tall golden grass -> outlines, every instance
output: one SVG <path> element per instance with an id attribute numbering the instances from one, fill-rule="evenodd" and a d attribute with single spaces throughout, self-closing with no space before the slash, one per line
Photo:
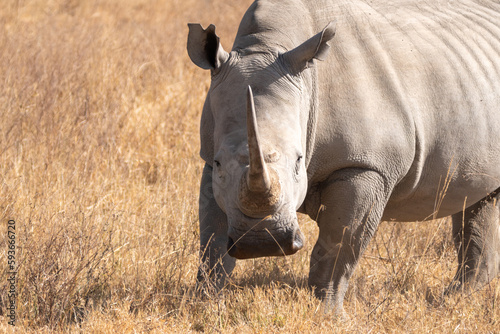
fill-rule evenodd
<path id="1" fill-rule="evenodd" d="M 190 63 L 185 50 L 188 22 L 214 23 L 226 49 L 230 49 L 241 16 L 252 1 L 192 0 L 85 0 L 19 0 L 3 3 L 0 12 L 0 216 L 0 258 L 2 269 L 7 267 L 7 223 L 10 218 L 16 221 L 17 301 L 16 332 L 153 333 L 215 332 L 234 333 L 418 332 L 445 333 L 492 333 L 500 331 L 500 286 L 496 280 L 484 289 L 461 295 L 442 297 L 443 290 L 452 278 L 456 266 L 448 219 L 422 223 L 383 223 L 362 260 L 351 283 L 345 304 L 349 319 L 336 319 L 319 311 L 320 304 L 306 287 L 309 253 L 317 235 L 316 224 L 305 217 L 299 217 L 308 242 L 306 249 L 291 257 L 239 261 L 231 286 L 220 294 L 201 299 L 194 294 L 198 255 L 197 189 L 203 164 L 198 156 L 200 115 L 210 76 Z M 7 318 L 7 268 L 0 273 L 0 332 L 14 331 Z"/>

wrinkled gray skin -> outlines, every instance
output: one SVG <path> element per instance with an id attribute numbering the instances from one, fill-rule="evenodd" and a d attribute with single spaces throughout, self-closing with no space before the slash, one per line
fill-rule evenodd
<path id="1" fill-rule="evenodd" d="M 353 270 L 381 220 L 416 221 L 453 215 L 453 235 L 458 253 L 459 267 L 451 288 L 458 288 L 465 282 L 475 285 L 489 282 L 500 272 L 500 144 L 500 3 L 490 1 L 341 1 L 260 0 L 251 6 L 242 20 L 231 53 L 224 51 L 212 25 L 205 30 L 198 24 L 189 24 L 188 53 L 194 64 L 211 71 L 212 81 L 203 110 L 201 125 L 201 156 L 206 162 L 201 183 L 200 202 L 201 264 L 198 279 L 221 288 L 235 265 L 235 259 L 292 254 L 301 248 L 304 241 L 297 222 L 296 211 L 306 213 L 319 224 L 319 237 L 311 256 L 309 283 L 325 302 L 326 310 L 342 311 L 343 299 Z"/>

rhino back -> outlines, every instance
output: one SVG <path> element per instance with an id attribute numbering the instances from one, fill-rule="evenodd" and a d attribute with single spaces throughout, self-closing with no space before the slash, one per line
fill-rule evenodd
<path id="1" fill-rule="evenodd" d="M 448 215 L 462 209 L 465 195 L 468 203 L 472 204 L 500 186 L 500 59 L 500 4 L 489 1 L 438 1 L 431 3 L 421 1 L 385 2 L 371 6 L 363 2 L 339 3 L 332 11 L 337 20 L 337 34 L 330 57 L 326 62 L 318 63 L 318 114 L 315 156 L 310 165 L 310 183 L 322 181 L 335 170 L 357 165 L 378 170 L 398 180 L 386 211 L 385 218 L 409 220 Z"/>

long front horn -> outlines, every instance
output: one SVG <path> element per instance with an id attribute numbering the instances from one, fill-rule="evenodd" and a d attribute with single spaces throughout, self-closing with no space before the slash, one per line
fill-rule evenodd
<path id="1" fill-rule="evenodd" d="M 249 155 L 249 170 L 247 176 L 247 181 L 248 189 L 253 192 L 265 192 L 269 190 L 271 185 L 268 168 L 267 168 L 261 148 L 259 144 L 259 134 L 258 132 L 256 115 L 252 90 L 250 86 L 248 86 L 247 93 L 247 131 Z"/>

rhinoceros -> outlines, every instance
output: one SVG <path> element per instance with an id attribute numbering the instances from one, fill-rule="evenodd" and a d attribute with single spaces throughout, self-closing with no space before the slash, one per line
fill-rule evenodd
<path id="1" fill-rule="evenodd" d="M 328 310 L 342 311 L 344 297 L 350 277 L 381 220 L 418 221 L 452 215 L 452 234 L 458 254 L 458 269 L 449 289 L 488 283 L 500 272 L 500 5 L 497 1 L 426 1 L 258 0 L 253 3 L 242 19 L 231 52 L 224 51 L 213 24 L 204 29 L 200 24 L 189 24 L 187 48 L 191 60 L 202 69 L 211 70 L 211 83 L 201 115 L 201 156 L 204 161 L 199 202 L 201 261 L 198 277 L 202 284 L 223 287 L 238 259 L 295 254 L 306 242 L 297 221 L 297 212 L 305 213 L 318 223 L 320 234 L 311 254 L 309 284 Z"/>

